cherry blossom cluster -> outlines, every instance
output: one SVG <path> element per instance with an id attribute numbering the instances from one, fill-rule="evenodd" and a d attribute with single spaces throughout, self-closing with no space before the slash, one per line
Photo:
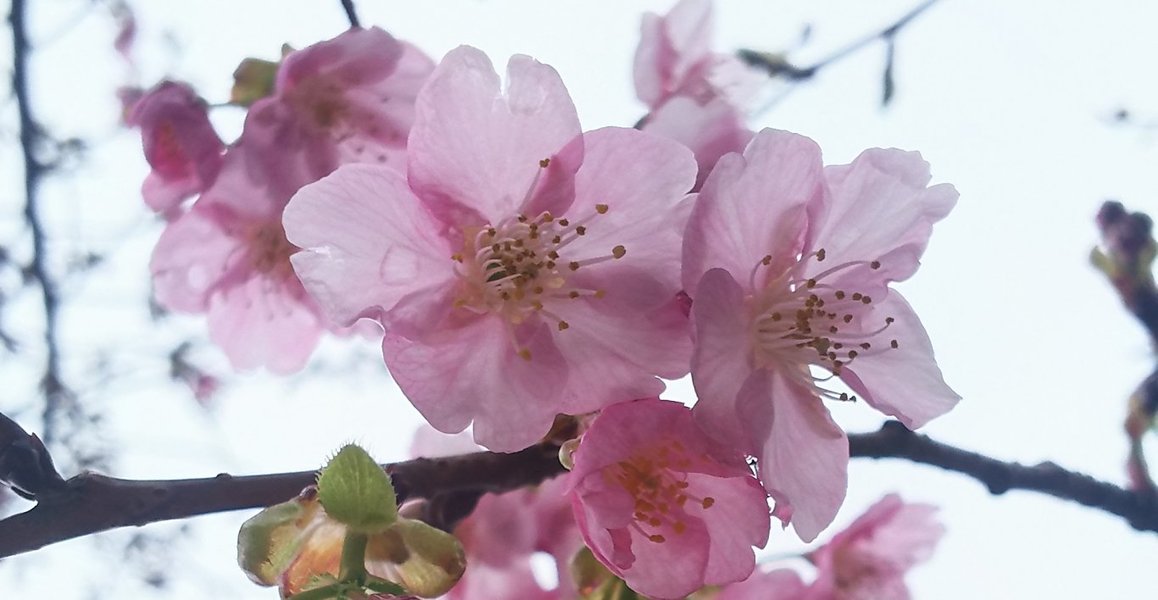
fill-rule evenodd
<path id="1" fill-rule="evenodd" d="M 645 15 L 635 65 L 636 91 L 650 111 L 637 127 L 584 130 L 558 72 L 527 56 L 513 56 L 501 76 L 478 48 L 458 47 L 437 62 L 379 29 L 357 29 L 283 57 L 270 87 L 255 94 L 239 139 L 226 146 L 209 123 L 205 105 L 186 84 L 164 83 L 138 99 L 128 118 L 140 127 L 151 172 L 143 188 L 146 204 L 169 220 L 151 263 L 157 299 L 170 309 L 207 314 L 209 333 L 236 367 L 290 373 L 304 366 L 323 331 L 343 335 L 369 321 L 380 327 L 384 362 L 403 393 L 435 429 L 449 434 L 471 429 L 475 443 L 493 451 L 514 452 L 540 442 L 560 414 L 577 416 L 585 427 L 562 455 L 571 472 L 538 488 L 483 500 L 457 531 L 469 563 L 451 598 L 571 598 L 587 589 L 569 578 L 571 558 L 587 551 L 612 578 L 651 598 L 682 598 L 709 585 L 720 597 L 835 598 L 846 588 L 903 590 L 902 573 L 925 556 L 940 533 L 926 510 L 889 497 L 810 558 L 821 574 L 808 586 L 794 572 L 756 572 L 755 548 L 766 545 L 772 516 L 810 542 L 834 520 L 846 494 L 849 441 L 828 412 L 828 403 L 859 400 L 915 429 L 952 408 L 959 398 L 943 381 L 927 335 L 912 308 L 890 284 L 913 276 L 935 223 L 949 213 L 958 195 L 948 184 L 930 185 L 930 168 L 917 153 L 872 148 L 847 165 L 825 165 L 816 142 L 791 132 L 746 129 L 742 104 L 757 83 L 737 60 L 710 50 L 710 0 L 682 0 L 667 16 Z M 534 579 L 529 560 L 537 552 L 555 557 L 563 585 L 546 591 Z M 664 382 L 690 374 L 698 397 L 694 407 L 660 399 Z"/>

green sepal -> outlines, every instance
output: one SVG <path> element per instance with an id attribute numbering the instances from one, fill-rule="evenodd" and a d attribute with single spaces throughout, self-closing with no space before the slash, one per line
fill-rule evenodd
<path id="1" fill-rule="evenodd" d="M 318 497 L 328 516 L 345 525 L 352 531 L 369 534 L 381 533 L 397 520 L 397 504 L 395 492 L 389 477 L 377 463 L 361 447 L 351 444 L 340 449 L 321 472 L 318 479 Z"/>
<path id="2" fill-rule="evenodd" d="M 248 107 L 257 101 L 272 94 L 274 90 L 276 76 L 279 64 L 275 62 L 253 58 L 244 58 L 234 72 L 233 76 L 234 82 L 230 94 L 230 103 L 240 106 Z"/>
<path id="3" fill-rule="evenodd" d="M 256 515 L 243 523 L 238 533 L 238 564 L 255 583 L 268 586 L 276 585 L 279 576 L 288 566 L 296 554 L 301 542 L 300 520 L 307 510 L 302 503 L 295 499 L 263 509 Z"/>

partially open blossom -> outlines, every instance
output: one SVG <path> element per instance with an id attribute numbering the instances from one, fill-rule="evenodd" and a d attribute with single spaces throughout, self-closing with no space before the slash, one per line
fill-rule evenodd
<path id="1" fill-rule="evenodd" d="M 281 223 L 281 212 L 294 186 L 287 181 L 276 187 L 254 183 L 244 155 L 251 150 L 240 145 L 230 150 L 226 166 L 215 184 L 187 212 L 168 225 L 155 247 L 150 265 L 157 301 L 171 310 L 207 314 L 210 339 L 223 350 L 235 369 L 247 369 L 263 366 L 276 373 L 290 373 L 302 368 L 329 324 L 294 274 L 288 258 L 296 249 L 286 240 Z"/>
<path id="2" fill-rule="evenodd" d="M 936 507 L 926 504 L 906 504 L 895 494 L 890 494 L 872 506 L 860 517 L 826 544 L 809 555 L 818 570 L 817 580 L 810 586 L 814 597 L 838 600 L 873 600 L 878 599 L 907 600 L 910 596 L 903 578 L 908 570 L 929 558 L 945 529 L 935 518 Z"/>
<path id="3" fill-rule="evenodd" d="M 256 101 L 250 108 L 241 138 L 278 151 L 267 154 L 253 154 L 248 158 L 265 163 L 258 170 L 275 178 L 284 170 L 306 173 L 311 181 L 328 174 L 341 164 L 352 162 L 371 162 L 387 164 L 402 170 L 407 135 L 414 117 L 414 98 L 433 67 L 433 62 L 419 50 L 378 28 L 348 30 L 335 38 L 287 54 L 277 72 L 274 95 Z"/>
<path id="4" fill-rule="evenodd" d="M 634 70 L 635 87 L 638 98 L 654 111 L 674 97 L 686 97 L 704 106 L 717 98 L 737 106 L 753 93 L 759 78 L 736 57 L 713 52 L 711 47 L 713 23 L 712 0 L 680 0 L 665 16 L 647 12 L 643 17 L 640 42 L 635 55 Z"/>
<path id="5" fill-rule="evenodd" d="M 126 110 L 126 124 L 140 127 L 145 157 L 152 169 L 141 188 L 146 203 L 152 210 L 174 218 L 182 201 L 212 185 L 221 169 L 224 146 L 208 119 L 205 102 L 187 85 L 174 82 L 164 82 L 142 95 L 133 97 L 133 105 Z"/>
<path id="6" fill-rule="evenodd" d="M 293 257 L 294 268 L 328 314 L 340 324 L 371 316 L 385 326 L 384 358 L 402 391 L 434 427 L 445 432 L 461 431 L 473 422 L 475 440 L 493 450 L 511 451 L 530 446 L 548 431 L 556 413 L 585 414 L 622 399 L 658 394 L 664 386 L 655 376 L 677 377 L 686 372 L 690 346 L 687 322 L 675 299 L 679 288 L 679 247 L 696 167 L 689 152 L 676 143 L 630 129 L 607 128 L 581 135 L 575 108 L 556 71 L 525 56 L 511 58 L 505 89 L 489 60 L 477 49 L 462 46 L 446 55 L 417 99 L 416 121 L 408 142 L 408 174 L 371 165 L 349 165 L 297 193 L 284 212 L 288 240 L 305 250 Z"/>
<path id="7" fill-rule="evenodd" d="M 692 313 L 697 343 L 691 370 L 699 399 L 695 416 L 710 434 L 758 458 L 761 478 L 776 503 L 775 515 L 810 541 L 833 519 L 845 495 L 849 444 L 843 432 L 833 421 L 822 400 L 848 401 L 856 396 L 833 389 L 830 380 L 836 376 L 870 405 L 914 428 L 951 409 L 960 398 L 944 383 L 925 330 L 909 305 L 889 284 L 913 275 L 935 222 L 947 215 L 958 193 L 947 183 L 929 187 L 929 167 L 916 153 L 877 149 L 865 151 L 852 164 L 824 168 L 818 147 L 811 140 L 791 133 L 763 130 L 742 154 L 722 157 L 704 185 L 689 224 L 684 247 L 683 282 L 694 298 Z"/>
<path id="8" fill-rule="evenodd" d="M 744 580 L 755 568 L 753 546 L 763 547 L 769 537 L 769 515 L 766 495 L 740 453 L 707 437 L 697 426 L 689 409 L 681 404 L 654 398 L 614 405 L 604 409 L 584 435 L 574 455 L 574 468 L 570 475 L 572 505 L 585 541 L 599 560 L 638 593 L 661 599 L 682 598 L 705 585 L 717 585 Z"/>

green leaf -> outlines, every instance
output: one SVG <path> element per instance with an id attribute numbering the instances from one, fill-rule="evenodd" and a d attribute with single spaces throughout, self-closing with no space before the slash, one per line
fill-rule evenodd
<path id="1" fill-rule="evenodd" d="M 318 481 L 318 499 L 330 517 L 357 532 L 371 534 L 383 531 L 397 520 L 397 503 L 395 493 L 389 477 L 377 463 L 360 447 L 351 444 L 341 448 L 321 472 Z"/>

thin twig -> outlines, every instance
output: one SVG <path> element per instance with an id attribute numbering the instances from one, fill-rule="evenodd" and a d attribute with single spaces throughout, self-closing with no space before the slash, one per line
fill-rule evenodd
<path id="1" fill-rule="evenodd" d="M 342 6 L 349 21 L 351 28 L 358 28 L 361 26 L 352 0 L 341 0 Z"/>
<path id="2" fill-rule="evenodd" d="M 23 158 L 25 203 L 23 213 L 32 238 L 32 254 L 27 272 L 40 288 L 45 318 L 44 335 L 46 347 L 45 371 L 41 383 L 45 397 L 43 439 L 50 444 L 56 437 L 56 421 L 61 411 L 71 405 L 72 397 L 61 376 L 61 356 L 58 329 L 60 302 L 56 282 L 49 269 L 47 255 L 47 235 L 42 221 L 38 202 L 40 182 L 50 169 L 36 155 L 45 141 L 45 134 L 33 115 L 29 91 L 28 61 L 31 50 L 27 32 L 26 0 L 13 0 L 9 17 L 13 43 L 13 72 L 12 84 L 17 103 L 20 127 L 20 139 Z"/>
<path id="3" fill-rule="evenodd" d="M 883 104 L 887 105 L 894 91 L 893 72 L 893 61 L 895 54 L 895 39 L 898 33 L 940 0 L 927 0 L 902 16 L 887 27 L 848 44 L 809 66 L 803 67 L 796 66 L 779 54 L 747 49 L 737 50 L 738 57 L 749 65 L 763 71 L 770 77 L 780 77 L 792 83 L 799 83 L 810 80 L 822 70 L 854 54 L 877 41 L 884 41 L 887 45 L 887 56 L 884 80 Z M 786 89 L 754 113 L 758 115 L 767 111 L 784 99 L 795 86 Z"/>
<path id="4" fill-rule="evenodd" d="M 315 471 L 240 477 L 223 474 L 213 478 L 165 481 L 131 481 L 84 473 L 61 484 L 50 475 L 30 479 L 46 481 L 45 489 L 24 489 L 40 503 L 33 509 L 0 521 L 0 557 L 31 551 L 53 543 L 114 528 L 271 505 L 286 500 L 314 481 Z M 981 482 L 995 495 L 1018 489 L 1042 493 L 1121 516 L 1137 530 L 1158 532 L 1158 497 L 1130 491 L 1048 463 L 1031 466 L 1009 463 L 931 440 L 926 436 L 910 432 L 897 422 L 887 422 L 878 432 L 849 435 L 851 456 L 873 458 L 900 458 L 968 475 Z M 392 476 L 399 498 L 432 498 L 449 493 L 475 491 L 506 491 L 533 484 L 562 472 L 555 445 L 545 443 L 513 454 L 479 453 L 436 459 L 418 459 L 384 466 Z M 4 463 L 4 448 L 0 444 L 0 463 Z"/>

